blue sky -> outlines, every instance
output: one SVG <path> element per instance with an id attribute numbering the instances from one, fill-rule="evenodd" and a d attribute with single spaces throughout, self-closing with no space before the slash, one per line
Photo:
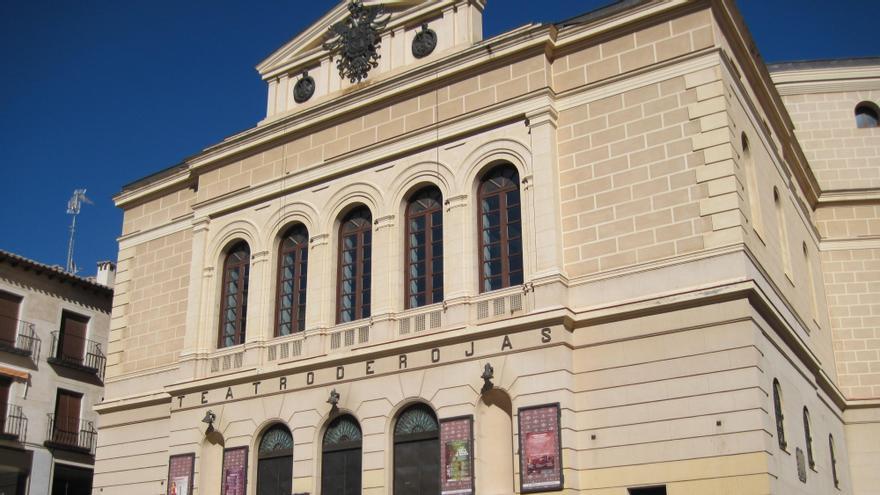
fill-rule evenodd
<path id="1" fill-rule="evenodd" d="M 265 88 L 253 66 L 332 7 L 336 1 L 133 0 L 0 0 L 0 167 L 3 179 L 3 204 L 0 208 L 0 248 L 51 264 L 65 264 L 69 220 L 65 205 L 74 188 L 87 188 L 94 205 L 85 205 L 78 221 L 76 261 L 83 275 L 94 274 L 96 260 L 117 258 L 116 238 L 121 230 L 121 212 L 114 207 L 111 198 L 125 184 L 172 165 L 231 134 L 252 127 L 265 112 Z M 740 7 L 765 61 L 880 55 L 876 24 L 880 16 L 879 0 L 741 0 Z M 529 22 L 551 22 L 566 19 L 606 4 L 609 0 L 489 0 L 484 23 L 487 37 Z"/>

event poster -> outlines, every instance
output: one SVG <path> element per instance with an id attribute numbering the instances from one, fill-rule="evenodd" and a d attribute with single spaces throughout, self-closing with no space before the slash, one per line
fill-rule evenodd
<path id="1" fill-rule="evenodd" d="M 168 486 L 167 495 L 191 495 L 193 472 L 194 474 L 194 454 L 186 454 L 182 455 L 177 455 L 169 457 L 169 465 Z"/>
<path id="2" fill-rule="evenodd" d="M 563 488 L 560 428 L 559 421 L 559 406 L 555 404 L 542 406 L 519 409 L 520 454 L 521 470 L 521 484 L 523 492 L 545 491 Z"/>
<path id="3" fill-rule="evenodd" d="M 245 495 L 246 485 L 246 476 L 248 447 L 224 449 L 223 467 L 222 471 L 223 475 L 221 491 L 221 495 Z"/>
<path id="4" fill-rule="evenodd" d="M 472 417 L 453 418 L 442 420 L 440 428 L 441 456 L 441 495 L 473 494 L 474 490 L 473 463 L 473 422 Z"/>

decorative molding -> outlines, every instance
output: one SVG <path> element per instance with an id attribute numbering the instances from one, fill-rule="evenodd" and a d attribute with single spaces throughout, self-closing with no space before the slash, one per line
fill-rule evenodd
<path id="1" fill-rule="evenodd" d="M 452 196 L 446 199 L 444 203 L 447 212 L 448 212 L 456 208 L 465 207 L 467 206 L 468 195 L 458 195 L 456 196 Z"/>
<path id="2" fill-rule="evenodd" d="M 120 251 L 183 231 L 191 229 L 195 232 L 196 223 L 192 221 L 193 213 L 186 216 L 167 224 L 166 224 L 146 230 L 133 232 L 122 236 L 117 239 Z M 198 226 L 201 231 L 207 229 L 207 222 L 202 228 L 200 219 Z"/>
<path id="3" fill-rule="evenodd" d="M 866 236 L 855 238 L 838 238 L 822 239 L 819 243 L 819 247 L 820 251 L 860 250 L 871 249 L 880 249 L 880 236 Z"/>
<path id="4" fill-rule="evenodd" d="M 379 217 L 374 220 L 375 230 L 378 231 L 385 228 L 393 227 L 395 224 L 394 220 L 396 215 L 388 215 Z"/>

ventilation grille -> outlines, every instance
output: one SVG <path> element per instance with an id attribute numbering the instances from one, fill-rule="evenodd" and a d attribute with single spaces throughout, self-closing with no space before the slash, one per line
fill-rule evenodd
<path id="1" fill-rule="evenodd" d="M 418 332 L 440 328 L 442 325 L 442 311 L 438 310 L 428 313 L 420 314 L 398 320 L 398 331 L 400 335 L 406 335 L 413 331 Z"/>
<path id="2" fill-rule="evenodd" d="M 241 368 L 243 364 L 243 353 L 230 354 L 218 357 L 211 358 L 210 365 L 211 372 L 213 373 Z"/>
<path id="3" fill-rule="evenodd" d="M 357 344 L 361 344 L 369 342 L 369 326 L 363 326 L 361 327 L 344 330 L 331 334 L 331 349 L 337 349 L 343 347 L 349 347 Z"/>
<path id="4" fill-rule="evenodd" d="M 300 356 L 302 352 L 302 340 L 298 340 L 291 342 L 286 342 L 270 346 L 267 349 L 267 360 L 272 361 L 279 359 L 283 360 L 293 356 Z"/>
<path id="5" fill-rule="evenodd" d="M 500 318 L 498 317 L 511 316 L 523 312 L 525 308 L 524 296 L 518 292 L 507 296 L 503 296 L 476 302 L 476 316 L 478 320 Z"/>

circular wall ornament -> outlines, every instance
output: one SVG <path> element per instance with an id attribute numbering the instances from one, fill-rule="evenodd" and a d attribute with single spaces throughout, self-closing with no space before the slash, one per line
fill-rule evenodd
<path id="1" fill-rule="evenodd" d="M 415 58 L 423 58 L 431 54 L 437 46 L 437 35 L 433 30 L 429 29 L 427 24 L 422 24 L 422 30 L 415 35 L 412 44 L 412 53 Z"/>
<path id="2" fill-rule="evenodd" d="M 298 80 L 294 87 L 294 99 L 296 103 L 303 103 L 310 99 L 313 95 L 315 90 L 315 80 L 305 72 L 300 80 Z"/>

